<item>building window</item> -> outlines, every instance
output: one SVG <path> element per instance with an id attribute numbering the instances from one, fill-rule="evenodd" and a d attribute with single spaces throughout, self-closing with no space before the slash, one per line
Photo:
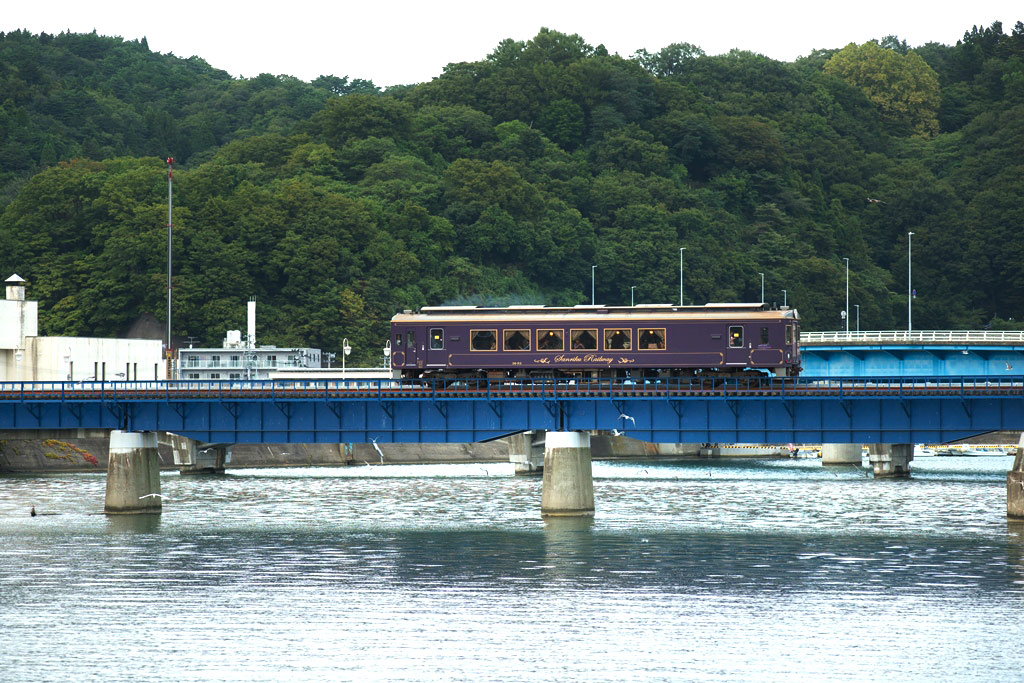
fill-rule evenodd
<path id="1" fill-rule="evenodd" d="M 638 331 L 638 350 L 664 350 L 666 347 L 666 332 L 664 328 L 640 328 Z"/>
<path id="2" fill-rule="evenodd" d="M 240 365 L 240 356 L 236 355 L 234 355 L 230 357 L 230 363 L 232 367 L 239 367 Z"/>
<path id="3" fill-rule="evenodd" d="M 241 374 L 239 373 L 230 373 L 228 378 L 234 380 L 241 379 Z"/>
<path id="4" fill-rule="evenodd" d="M 732 348 L 739 348 L 743 346 L 743 326 L 733 326 L 729 328 L 729 346 Z"/>
<path id="5" fill-rule="evenodd" d="M 271 355 L 267 356 L 267 364 L 270 366 L 276 366 L 277 360 L 277 359 L 276 355 Z"/>
<path id="6" fill-rule="evenodd" d="M 531 347 L 530 333 L 530 329 L 516 329 L 512 330 L 503 330 L 503 347 L 505 351 L 529 351 Z"/>
<path id="7" fill-rule="evenodd" d="M 200 377 L 199 373 L 188 373 L 188 377 L 186 378 L 191 379 L 198 380 Z"/>
<path id="8" fill-rule="evenodd" d="M 211 379 L 220 379 L 220 373 L 211 373 L 210 378 Z"/>
<path id="9" fill-rule="evenodd" d="M 220 363 L 220 357 L 216 355 L 211 355 L 210 367 L 219 367 Z"/>
<path id="10" fill-rule="evenodd" d="M 493 351 L 497 349 L 496 341 L 497 337 L 496 330 L 471 330 L 471 350 L 476 351 Z"/>
<path id="11" fill-rule="evenodd" d="M 612 328 L 604 330 L 605 346 L 605 350 L 629 350 L 631 347 L 631 329 Z"/>
<path id="12" fill-rule="evenodd" d="M 199 357 L 194 355 L 188 355 L 187 358 L 187 367 L 199 367 Z"/>
<path id="13" fill-rule="evenodd" d="M 570 332 L 571 349 L 576 350 L 597 350 L 597 329 L 573 329 Z"/>
<path id="14" fill-rule="evenodd" d="M 564 350 L 564 331 L 560 329 L 541 329 L 537 331 L 537 349 L 540 351 L 560 351 Z"/>
<path id="15" fill-rule="evenodd" d="M 442 328 L 430 328 L 430 350 L 444 350 L 444 337 L 443 339 L 444 332 Z"/>

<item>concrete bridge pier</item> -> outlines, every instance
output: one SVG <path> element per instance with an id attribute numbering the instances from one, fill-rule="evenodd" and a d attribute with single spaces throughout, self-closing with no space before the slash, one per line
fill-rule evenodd
<path id="1" fill-rule="evenodd" d="M 1024 432 L 1019 441 L 1016 455 L 1012 469 L 1007 473 L 1007 518 L 1024 521 Z"/>
<path id="2" fill-rule="evenodd" d="M 594 494 L 591 459 L 590 436 L 589 432 L 547 432 L 545 436 L 545 448 L 543 472 L 541 516 L 590 517 L 594 516 Z"/>
<path id="3" fill-rule="evenodd" d="M 509 452 L 509 461 L 514 464 L 515 475 L 539 475 L 544 471 L 545 449 L 545 431 L 530 431 L 519 432 L 508 438 Z"/>
<path id="4" fill-rule="evenodd" d="M 869 460 L 872 466 L 875 478 L 888 477 L 910 477 L 910 463 L 913 458 L 913 444 L 870 444 L 869 449 Z"/>
<path id="5" fill-rule="evenodd" d="M 224 474 L 225 466 L 231 459 L 231 444 L 220 443 L 206 444 L 187 437 L 171 433 L 164 433 L 161 438 L 162 442 L 170 447 L 173 455 L 174 463 L 179 469 L 179 473 L 183 475 L 194 474 Z"/>
<path id="6" fill-rule="evenodd" d="M 107 481 L 104 512 L 108 514 L 159 514 L 163 510 L 160 484 L 160 466 L 156 432 L 127 432 L 113 429 L 110 434 Z"/>
<path id="7" fill-rule="evenodd" d="M 822 445 L 822 465 L 855 465 L 860 466 L 862 458 L 862 445 L 858 443 L 854 444 L 840 443 L 826 443 Z"/>

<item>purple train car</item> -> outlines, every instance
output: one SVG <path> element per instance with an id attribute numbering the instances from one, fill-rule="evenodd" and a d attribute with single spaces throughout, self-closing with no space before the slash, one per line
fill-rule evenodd
<path id="1" fill-rule="evenodd" d="M 770 373 L 781 376 L 795 376 L 800 372 L 799 319 L 796 309 L 771 309 L 765 304 L 662 305 L 549 307 L 545 306 L 513 306 L 501 309 L 466 306 L 423 307 L 417 314 L 407 310 L 391 320 L 391 364 L 396 377 L 675 377 L 704 373 L 722 376 Z"/>

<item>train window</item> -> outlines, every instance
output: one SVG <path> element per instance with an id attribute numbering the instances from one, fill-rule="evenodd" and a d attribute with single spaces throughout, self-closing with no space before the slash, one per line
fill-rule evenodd
<path id="1" fill-rule="evenodd" d="M 576 350 L 597 350 L 597 329 L 583 329 L 579 330 L 573 329 L 570 332 L 571 349 Z"/>
<path id="2" fill-rule="evenodd" d="M 496 341 L 497 337 L 496 330 L 471 330 L 471 350 L 478 351 L 494 351 L 497 347 Z"/>
<path id="3" fill-rule="evenodd" d="M 638 349 L 643 350 L 664 350 L 666 347 L 666 336 L 664 328 L 640 328 L 638 331 Z"/>
<path id="4" fill-rule="evenodd" d="M 793 326 L 788 324 L 785 328 L 785 344 L 789 345 L 792 343 L 793 331 Z"/>
<path id="5" fill-rule="evenodd" d="M 729 346 L 733 348 L 743 347 L 743 326 L 733 326 L 729 328 Z"/>
<path id="6" fill-rule="evenodd" d="M 413 331 L 407 331 L 406 336 L 406 347 L 411 349 L 415 349 L 415 340 Z"/>
<path id="7" fill-rule="evenodd" d="M 760 332 L 760 343 L 766 346 L 769 342 L 769 327 L 761 327 Z"/>
<path id="8" fill-rule="evenodd" d="M 605 346 L 605 350 L 629 350 L 631 347 L 631 329 L 610 328 L 604 330 Z"/>
<path id="9" fill-rule="evenodd" d="M 400 333 L 395 335 L 395 343 L 394 345 L 396 349 L 401 348 L 402 344 L 402 336 Z"/>
<path id="10" fill-rule="evenodd" d="M 444 348 L 443 328 L 430 328 L 430 346 L 431 350 L 443 350 Z"/>
<path id="11" fill-rule="evenodd" d="M 560 329 L 541 329 L 537 331 L 537 349 L 551 351 L 551 350 L 558 351 L 564 350 L 564 331 Z"/>
<path id="12" fill-rule="evenodd" d="M 519 329 L 509 330 L 507 329 L 503 331 L 503 347 L 505 351 L 530 351 L 530 329 Z"/>

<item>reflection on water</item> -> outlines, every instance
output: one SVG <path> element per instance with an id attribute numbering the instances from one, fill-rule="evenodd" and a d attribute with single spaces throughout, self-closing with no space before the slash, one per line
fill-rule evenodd
<path id="1" fill-rule="evenodd" d="M 211 478 L 163 474 L 164 515 L 102 516 L 105 479 L 94 474 L 0 479 L 0 639 L 0 666 L 5 681 L 162 679 L 169 680 L 663 680 L 792 680 L 795 673 L 817 680 L 1013 680 L 1020 677 L 1016 651 L 1024 637 L 1024 525 L 1005 519 L 1005 475 L 1010 459 L 917 459 L 910 481 L 875 481 L 860 468 L 825 469 L 816 461 L 595 463 L 595 518 L 540 518 L 540 478 L 514 477 L 509 465 L 474 465 L 242 471 Z"/>

